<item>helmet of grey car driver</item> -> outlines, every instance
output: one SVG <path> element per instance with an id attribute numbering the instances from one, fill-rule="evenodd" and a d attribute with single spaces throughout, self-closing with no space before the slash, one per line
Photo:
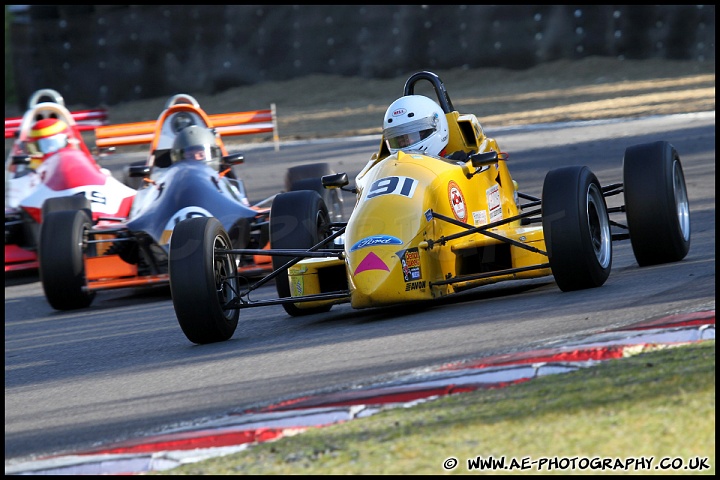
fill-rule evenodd
<path id="1" fill-rule="evenodd" d="M 217 143 L 215 134 L 213 130 L 195 125 L 191 125 L 184 128 L 178 132 L 172 146 L 171 153 L 172 162 L 175 163 L 184 160 L 192 160 L 204 162 L 212 166 L 217 170 L 219 167 L 222 154 L 220 148 Z"/>

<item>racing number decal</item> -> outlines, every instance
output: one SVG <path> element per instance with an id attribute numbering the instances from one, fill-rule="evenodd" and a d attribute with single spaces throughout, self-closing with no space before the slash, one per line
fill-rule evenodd
<path id="1" fill-rule="evenodd" d="M 366 199 L 370 199 L 379 196 L 388 194 L 403 195 L 411 199 L 418 184 L 417 180 L 407 177 L 401 177 L 393 176 L 383 178 L 376 181 L 370 186 Z"/>
<path id="2" fill-rule="evenodd" d="M 453 210 L 453 213 L 457 220 L 464 222 L 467 220 L 467 210 L 465 200 L 463 195 L 458 185 L 454 181 L 450 181 L 448 185 L 448 194 L 449 200 Z"/>
<path id="3" fill-rule="evenodd" d="M 75 196 L 83 196 L 89 200 L 93 203 L 99 203 L 97 204 L 107 205 L 107 199 L 105 195 L 101 192 L 97 191 L 81 191 L 73 195 Z"/>
<path id="4" fill-rule="evenodd" d="M 183 220 L 195 217 L 213 217 L 208 210 L 198 206 L 191 206 L 189 207 L 185 207 L 175 213 L 169 220 L 164 229 L 159 242 L 160 245 L 165 245 L 169 244 L 172 233 L 173 230 L 178 223 Z"/>
<path id="5" fill-rule="evenodd" d="M 180 221 L 196 217 L 212 217 L 207 211 L 203 209 L 195 210 L 186 208 L 176 213 L 169 222 L 173 227 L 177 225 Z"/>
<path id="6" fill-rule="evenodd" d="M 87 192 L 87 196 L 92 203 L 98 203 L 104 205 L 108 204 L 107 203 L 107 198 L 101 192 L 95 191 L 90 191 L 92 192 Z"/>

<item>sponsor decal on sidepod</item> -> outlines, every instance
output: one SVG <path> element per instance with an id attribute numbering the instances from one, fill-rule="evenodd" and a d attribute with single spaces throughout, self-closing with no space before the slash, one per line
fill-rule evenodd
<path id="1" fill-rule="evenodd" d="M 402 241 L 394 236 L 386 235 L 374 235 L 376 236 L 367 237 L 358 241 L 351 247 L 350 251 L 352 252 L 365 247 L 381 245 L 402 245 Z"/>

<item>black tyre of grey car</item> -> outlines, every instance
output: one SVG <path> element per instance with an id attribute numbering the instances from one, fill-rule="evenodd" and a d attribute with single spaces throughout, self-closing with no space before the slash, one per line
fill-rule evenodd
<path id="1" fill-rule="evenodd" d="M 623 162 L 623 184 L 627 222 L 633 251 L 639 267 L 678 261 L 683 259 L 689 251 L 691 233 L 688 195 L 681 163 L 676 149 L 667 141 L 660 141 L 631 146 L 626 149 Z"/>
<path id="2" fill-rule="evenodd" d="M 197 344 L 205 344 L 224 341 L 230 339 L 237 328 L 239 313 L 238 308 L 224 308 L 224 305 L 237 299 L 238 293 L 237 265 L 232 254 L 217 253 L 215 249 L 232 249 L 231 240 L 219 220 L 213 217 L 196 217 L 179 222 L 175 227 L 171 238 L 169 254 L 169 271 L 171 295 L 176 316 L 183 332 L 190 341 Z"/>
<path id="3" fill-rule="evenodd" d="M 83 291 L 86 281 L 83 255 L 87 244 L 85 240 L 87 230 L 91 228 L 92 224 L 86 212 L 82 210 L 61 210 L 47 213 L 44 217 L 41 229 L 38 255 L 39 259 L 39 274 L 42 286 L 48 303 L 56 310 L 70 310 L 88 307 L 92 302 L 95 296 L 95 292 Z"/>
<path id="4" fill-rule="evenodd" d="M 271 249 L 299 249 L 306 250 L 314 246 L 327 236 L 327 226 L 330 222 L 327 208 L 324 201 L 317 192 L 308 190 L 300 190 L 278 194 L 273 201 L 270 214 L 270 243 Z M 300 316 L 330 311 L 331 306 L 326 306 L 307 308 L 299 308 L 294 304 L 282 304 L 285 311 L 292 316 Z M 286 270 L 278 275 L 275 280 L 277 292 L 280 298 L 286 298 L 292 296 Z M 294 257 L 272 256 L 273 270 L 279 269 Z"/>
<path id="5" fill-rule="evenodd" d="M 340 189 L 325 189 L 322 185 L 321 178 L 326 175 L 330 175 L 336 173 L 327 163 L 317 163 L 292 167 L 287 170 L 285 180 L 285 187 L 286 191 L 312 190 L 317 192 L 323 199 L 327 207 L 332 222 L 344 222 L 344 201 Z"/>
<path id="6" fill-rule="evenodd" d="M 285 175 L 285 191 L 292 191 L 291 187 L 292 183 L 309 178 L 320 178 L 325 175 L 329 175 L 335 173 L 328 163 L 317 163 L 301 165 L 288 168 Z"/>
<path id="7" fill-rule="evenodd" d="M 599 181 L 589 168 L 582 166 L 572 166 L 549 171 L 545 178 L 542 193 L 542 223 L 550 267 L 556 282 L 560 289 L 565 292 L 602 286 L 609 276 L 612 260 L 612 241 L 608 211 Z"/>
<path id="8" fill-rule="evenodd" d="M 144 160 L 132 162 L 129 166 L 125 166 L 122 171 L 121 178 L 121 182 L 127 186 L 133 189 L 138 190 L 142 188 L 145 183 L 143 177 L 130 177 L 130 166 L 136 166 L 145 165 L 147 162 Z"/>

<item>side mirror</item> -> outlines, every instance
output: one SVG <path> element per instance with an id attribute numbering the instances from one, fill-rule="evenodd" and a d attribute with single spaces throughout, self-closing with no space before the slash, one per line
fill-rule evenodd
<path id="1" fill-rule="evenodd" d="M 223 163 L 230 165 L 236 165 L 243 164 L 244 162 L 244 155 L 241 153 L 234 153 L 223 157 Z"/>
<path id="2" fill-rule="evenodd" d="M 12 165 L 29 165 L 30 163 L 30 156 L 25 154 L 21 155 L 13 155 L 11 161 Z"/>
<path id="3" fill-rule="evenodd" d="M 344 191 L 347 191 L 356 194 L 358 193 L 356 187 L 348 188 L 343 188 L 349 184 L 348 175 L 344 172 L 342 173 L 332 174 L 321 177 L 321 182 L 323 187 L 327 189 L 334 189 L 338 188 Z"/>
<path id="4" fill-rule="evenodd" d="M 131 165 L 128 169 L 128 173 L 129 177 L 134 177 L 132 178 L 141 177 L 145 177 L 149 176 L 151 171 L 151 167 L 147 165 Z"/>
<path id="5" fill-rule="evenodd" d="M 321 181 L 324 188 L 334 189 L 335 188 L 341 188 L 349 184 L 348 176 L 347 173 L 338 173 L 336 174 L 326 175 L 321 178 Z"/>
<path id="6" fill-rule="evenodd" d="M 497 162 L 499 157 L 498 158 L 498 153 L 494 151 L 489 151 L 491 152 L 478 153 L 471 155 L 470 158 L 473 166 L 477 168 L 485 165 L 489 165 Z"/>

